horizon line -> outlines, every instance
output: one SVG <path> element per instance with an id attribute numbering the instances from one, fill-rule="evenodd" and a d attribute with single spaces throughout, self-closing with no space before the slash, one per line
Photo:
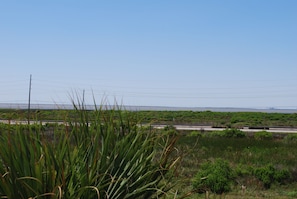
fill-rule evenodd
<path id="1" fill-rule="evenodd" d="M 278 107 L 263 107 L 259 108 L 253 107 L 194 107 L 172 106 L 160 106 L 138 105 L 121 105 L 117 104 L 101 105 L 103 104 L 96 105 L 86 104 L 85 107 L 89 110 L 93 110 L 97 107 L 104 107 L 109 109 L 116 108 L 123 108 L 124 110 L 137 111 L 146 111 L 144 110 L 153 111 L 203 111 L 226 112 L 254 112 L 285 113 L 297 113 L 297 107 L 282 108 Z M 34 103 L 30 105 L 30 109 L 56 110 L 61 109 L 65 110 L 69 109 L 74 109 L 74 104 L 66 103 L 38 104 Z M 0 109 L 28 109 L 28 103 L 0 103 Z"/>

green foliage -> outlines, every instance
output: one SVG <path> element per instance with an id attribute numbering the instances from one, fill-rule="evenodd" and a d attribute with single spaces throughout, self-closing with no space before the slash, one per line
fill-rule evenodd
<path id="1" fill-rule="evenodd" d="M 103 134 L 102 131 L 121 132 L 127 135 L 131 132 L 141 133 L 141 139 L 136 139 L 140 144 L 146 139 L 144 135 L 148 132 L 152 132 L 148 139 L 153 147 L 153 159 L 149 156 L 150 164 L 156 172 L 157 165 L 162 172 L 163 178 L 154 188 L 150 185 L 146 189 L 155 191 L 151 194 L 156 194 L 167 191 L 165 184 L 170 188 L 170 172 L 163 171 L 160 160 L 165 161 L 167 156 L 167 168 L 170 169 L 175 160 L 166 155 L 169 148 L 162 146 L 168 146 L 171 142 L 169 138 L 175 135 L 175 129 L 168 128 L 172 133 L 155 134 L 152 128 L 139 128 L 134 121 L 135 115 L 141 118 L 141 123 L 158 124 L 186 124 L 226 126 L 230 128 L 238 128 L 244 126 L 260 127 L 283 126 L 297 127 L 297 114 L 261 113 L 220 113 L 208 111 L 197 112 L 193 111 L 139 111 L 135 112 L 110 110 L 99 109 L 95 111 L 85 110 L 81 112 L 76 110 L 42 110 L 37 114 L 33 111 L 32 118 L 45 120 L 49 122 L 45 127 L 36 126 L 0 124 L 0 155 L 9 154 L 4 165 L 0 156 L 0 199 L 10 192 L 16 194 L 11 198 L 27 198 L 31 197 L 58 198 L 69 198 L 68 192 L 81 198 L 97 197 L 99 192 L 101 198 L 107 197 L 106 185 L 110 191 L 130 187 L 125 181 L 133 179 L 126 176 L 122 178 L 117 174 L 125 170 L 111 164 L 116 162 L 114 154 L 118 154 L 125 148 L 119 146 L 122 144 L 115 145 L 109 133 Z M 199 138 L 185 136 L 180 138 L 176 152 L 184 147 L 181 169 L 177 170 L 179 176 L 172 181 L 178 181 L 178 193 L 185 193 L 189 187 L 189 180 L 201 165 L 201 160 L 221 158 L 231 163 L 234 168 L 236 181 L 247 186 L 247 190 L 263 188 L 255 176 L 255 171 L 266 167 L 270 163 L 276 170 L 271 181 L 277 185 L 297 182 L 296 167 L 297 161 L 296 138 L 294 134 L 286 136 L 283 142 L 262 138 L 258 140 L 252 139 L 240 139 L 223 135 L 221 131 L 216 131 L 213 136 L 209 133 L 198 134 Z M 26 119 L 27 115 L 26 110 L 0 110 L 0 119 Z M 106 184 L 96 187 L 91 178 L 99 174 Z M 121 138 L 116 138 L 117 142 L 130 146 L 135 137 L 131 136 L 128 141 Z M 131 156 L 123 154 L 118 156 L 126 163 Z M 285 190 L 288 196 L 296 197 L 296 191 Z M 104 164 L 106 168 L 119 172 L 110 176 L 111 170 L 103 169 Z M 62 120 L 65 124 L 49 123 L 53 120 L 55 121 Z M 135 145 L 131 148 L 132 152 L 138 147 L 142 149 L 142 145 Z M 281 193 L 282 186 L 277 186 L 277 192 Z M 101 169 L 99 173 L 94 169 L 94 165 Z M 23 138 L 17 133 L 24 134 L 29 137 Z M 106 162 L 100 161 L 102 157 L 106 157 Z M 69 126 L 64 126 L 68 121 L 72 121 Z M 100 154 L 95 150 L 95 146 L 100 149 Z M 31 145 L 34 149 L 23 149 Z M 190 134 L 196 137 L 196 131 Z M 127 168 L 133 165 L 134 159 Z M 89 169 L 86 165 L 85 162 L 89 162 Z M 93 162 L 101 162 L 99 166 Z M 161 152 L 155 152 L 157 147 Z M 43 177 L 29 177 L 34 175 Z M 7 150 L 8 146 L 14 146 Z M 30 190 L 33 194 L 27 194 Z M 79 145 L 79 141 L 84 144 Z M 110 147 L 109 151 L 105 148 Z"/>
<path id="2" fill-rule="evenodd" d="M 222 137 L 222 132 L 220 131 L 213 131 L 209 133 L 206 133 L 205 136 L 207 137 Z"/>
<path id="3" fill-rule="evenodd" d="M 268 165 L 268 166 L 260 168 L 255 169 L 254 173 L 257 178 L 261 181 L 263 182 L 265 188 L 270 188 L 270 187 L 274 180 L 274 176 L 275 170 L 273 166 L 272 165 Z"/>
<path id="4" fill-rule="evenodd" d="M 51 126 L 54 135 L 48 136 L 37 126 L 27 129 L 20 125 L 14 125 L 15 129 L 1 133 L 0 142 L 1 147 L 0 154 L 0 198 L 55 198 L 147 198 L 158 197 L 166 193 L 172 185 L 170 181 L 173 169 L 177 160 L 171 155 L 177 140 L 176 136 L 166 136 L 145 131 L 137 127 L 137 122 L 127 115 L 122 115 L 122 111 L 116 110 L 109 111 L 107 115 L 104 110 L 98 109 L 93 112 L 86 111 L 82 105 L 78 105 L 74 116 L 68 121 L 68 125 L 58 126 Z M 162 152 L 157 153 L 157 149 Z"/>
<path id="5" fill-rule="evenodd" d="M 273 113 L 251 112 L 223 112 L 201 111 L 139 111 L 135 112 L 133 111 L 130 113 L 139 115 L 143 120 L 142 122 L 145 123 L 168 124 L 168 122 L 173 122 L 176 124 L 193 124 L 208 125 L 220 127 L 236 128 L 240 128 L 244 126 L 257 127 L 269 126 L 280 127 L 282 126 L 287 127 L 297 127 L 297 113 L 290 114 L 282 113 Z M 32 110 L 31 119 L 36 119 L 48 121 L 62 121 L 65 119 L 65 115 L 73 120 L 76 117 L 75 110 Z M 27 115 L 28 115 L 26 110 L 0 109 L 0 119 L 15 119 L 26 120 Z"/>
<path id="6" fill-rule="evenodd" d="M 277 183 L 284 184 L 286 184 L 286 182 L 291 181 L 292 176 L 289 170 L 287 169 L 279 169 L 281 170 L 276 170 L 274 176 L 275 179 Z"/>
<path id="7" fill-rule="evenodd" d="M 288 196 L 293 198 L 297 198 L 297 191 L 291 191 L 287 193 Z"/>
<path id="8" fill-rule="evenodd" d="M 263 131 L 258 131 L 260 132 L 256 132 L 254 135 L 254 138 L 257 140 L 272 140 L 273 138 L 273 134 L 271 132 Z"/>
<path id="9" fill-rule="evenodd" d="M 194 190 L 195 190 L 199 193 L 204 193 L 202 192 L 210 191 L 214 193 L 219 194 L 225 193 L 231 191 L 231 185 L 233 181 L 233 176 L 234 178 L 233 172 L 227 161 L 225 161 L 221 159 L 218 159 L 214 162 L 207 162 L 201 165 L 201 167 L 197 174 L 195 176 L 192 183 Z"/>
<path id="10" fill-rule="evenodd" d="M 165 135 L 177 135 L 178 133 L 176 129 L 173 125 L 168 125 L 164 127 L 163 132 Z"/>
<path id="11" fill-rule="evenodd" d="M 290 134 L 284 137 L 284 142 L 287 143 L 297 143 L 297 134 Z"/>
<path id="12" fill-rule="evenodd" d="M 270 188 L 270 186 L 274 183 L 284 183 L 285 181 L 290 179 L 291 175 L 289 171 L 285 169 L 279 170 L 275 169 L 273 165 L 269 164 L 263 167 L 257 168 L 254 170 L 254 174 L 263 184 L 266 189 Z"/>
<path id="13" fill-rule="evenodd" d="M 209 137 L 218 137 L 235 138 L 242 138 L 246 137 L 246 134 L 240 130 L 238 129 L 230 128 L 232 129 L 227 129 L 220 131 L 214 131 L 206 135 Z"/>
<path id="14" fill-rule="evenodd" d="M 230 128 L 232 129 L 226 129 L 222 131 L 223 137 L 228 137 L 241 138 L 246 137 L 246 134 L 240 130 L 238 129 L 234 129 Z"/>
<path id="15" fill-rule="evenodd" d="M 187 134 L 187 136 L 192 137 L 202 137 L 202 133 L 198 131 L 193 131 L 189 134 Z"/>
<path id="16" fill-rule="evenodd" d="M 193 137 L 184 136 L 179 139 L 177 146 L 178 150 L 184 150 L 186 154 L 181 163 L 180 178 L 182 182 L 177 190 L 186 194 L 189 189 L 188 185 L 193 182 L 189 180 L 197 173 L 197 169 L 201 169 L 201 162 L 204 160 L 222 158 L 226 161 L 229 162 L 235 172 L 235 181 L 239 186 L 244 184 L 247 188 L 246 195 L 252 190 L 259 192 L 270 192 L 281 190 L 294 190 L 297 179 L 296 171 L 297 159 L 297 151 L 296 144 L 288 144 L 277 140 L 258 140 L 247 138 L 241 139 L 237 138 L 211 137 L 203 136 L 199 138 L 197 144 L 197 139 L 193 139 Z M 273 185 L 269 190 L 263 190 L 263 184 L 259 179 L 255 177 L 254 172 L 256 168 L 266 167 L 268 164 L 272 164 L 276 169 L 276 171 L 282 171 L 292 177 L 282 178 L 282 180 L 274 180 Z M 253 198 L 256 196 L 244 197 L 239 195 L 230 197 L 239 198 Z M 232 195 L 236 193 L 236 187 L 232 191 Z M 291 186 L 292 184 L 294 188 L 286 188 Z M 272 198 L 282 198 L 276 196 Z M 204 196 L 200 196 L 197 198 L 201 198 Z M 280 186 L 284 184 L 286 186 Z"/>
<path id="17" fill-rule="evenodd" d="M 266 126 L 276 126 L 297 127 L 297 114 L 275 113 L 249 112 L 223 112 L 201 111 L 139 111 L 138 114 L 143 118 L 145 118 L 144 122 L 149 122 L 153 121 L 160 124 L 166 124 L 170 122 L 174 121 L 175 124 L 193 124 L 208 125 L 220 127 L 239 128 L 245 126 L 261 127 Z"/>
<path id="18" fill-rule="evenodd" d="M 235 175 L 239 177 L 244 177 L 249 176 L 253 174 L 253 168 L 251 166 L 240 164 L 238 164 L 235 169 Z"/>

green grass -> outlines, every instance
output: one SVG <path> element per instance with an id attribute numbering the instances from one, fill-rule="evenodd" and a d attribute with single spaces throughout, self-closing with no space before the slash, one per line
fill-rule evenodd
<path id="1" fill-rule="evenodd" d="M 288 186 L 296 184 L 297 180 L 297 158 L 297 142 L 289 143 L 284 140 L 257 140 L 253 138 L 237 138 L 217 137 L 205 136 L 200 137 L 186 136 L 181 137 L 177 145 L 183 156 L 178 178 L 175 180 L 179 180 L 178 186 L 173 190 L 178 191 L 178 198 L 192 192 L 191 184 L 194 176 L 199 170 L 201 165 L 206 162 L 221 158 L 229 162 L 237 175 L 232 188 L 231 192 L 227 194 L 226 198 L 254 198 L 256 193 L 258 198 L 269 198 L 269 193 L 274 196 L 270 198 L 290 198 L 289 194 L 294 195 L 295 189 L 292 187 L 288 189 Z M 289 179 L 282 184 L 275 182 L 270 189 L 265 189 L 264 185 L 260 180 L 255 177 L 254 172 L 256 168 L 266 167 L 268 165 L 273 165 L 276 169 L 276 171 L 287 170 L 292 174 L 292 178 Z M 240 187 L 243 183 L 247 188 L 244 197 L 240 188 Z M 197 194 L 192 193 L 188 198 L 199 198 Z M 199 197 L 204 199 L 204 196 Z"/>
<path id="2" fill-rule="evenodd" d="M 225 132 L 203 133 L 189 133 L 190 136 L 182 136 L 177 140 L 179 134 L 173 127 L 163 131 L 158 131 L 145 127 L 137 126 L 141 123 L 163 123 L 170 126 L 174 123 L 201 124 L 232 127 L 247 126 L 297 126 L 297 114 L 239 113 L 225 113 L 181 111 L 148 111 L 132 112 L 121 110 L 117 107 L 112 110 L 106 110 L 101 107 L 94 111 L 85 110 L 83 104 L 78 104 L 74 110 L 49 110 L 33 111 L 31 121 L 46 120 L 64 121 L 64 125 L 50 124 L 43 126 L 38 123 L 29 125 L 18 125 L 0 124 L 0 198 L 129 198 L 204 198 L 203 195 L 194 194 L 191 181 L 204 162 L 215 160 L 219 158 L 228 161 L 237 175 L 231 191 L 224 198 L 292 198 L 296 196 L 297 174 L 297 146 L 296 135 L 289 135 L 282 140 L 273 138 L 265 139 L 265 132 L 260 132 L 258 138 L 244 136 L 239 130 L 230 129 Z M 271 164 L 277 170 L 288 170 L 292 175 L 291 179 L 282 183 L 273 183 L 268 190 L 255 175 L 255 169 L 266 167 Z M 26 110 L 0 110 L 1 119 L 26 119 Z M 247 187 L 244 194 L 240 187 L 241 183 Z M 209 198 L 216 198 L 212 193 Z"/>

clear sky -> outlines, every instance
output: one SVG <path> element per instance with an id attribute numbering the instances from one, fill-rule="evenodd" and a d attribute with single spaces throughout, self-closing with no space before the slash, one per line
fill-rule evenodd
<path id="1" fill-rule="evenodd" d="M 112 104 L 115 98 L 119 104 L 150 106 L 205 107 L 251 107 L 260 108 L 264 107 L 297 108 L 297 0 L 289 0 L 148 0 L 144 1 L 128 0 L 123 1 L 57 0 L 44 1 L 36 0 L 5 0 L 0 2 L 0 103 L 27 103 L 30 74 L 32 74 L 32 84 L 31 103 L 39 104 L 50 103 L 71 103 L 70 98 L 84 92 L 87 103 L 93 103 L 92 95 L 99 104 L 104 97 Z"/>

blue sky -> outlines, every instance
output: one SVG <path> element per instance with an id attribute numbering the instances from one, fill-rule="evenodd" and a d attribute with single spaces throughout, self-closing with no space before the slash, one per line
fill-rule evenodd
<path id="1" fill-rule="evenodd" d="M 77 93 L 81 96 L 84 90 L 86 101 L 92 104 L 93 95 L 98 102 L 105 98 L 112 104 L 115 98 L 118 103 L 130 105 L 194 107 L 250 107 L 261 108 L 266 107 L 297 108 L 297 0 L 214 0 L 162 1 L 158 0 L 142 1 L 78 1 L 62 0 L 40 1 L 36 0 L 20 1 L 11 0 L 0 2 L 0 103 L 27 103 L 30 73 L 32 76 L 32 89 L 31 102 L 36 104 L 53 103 L 70 103 L 70 98 Z"/>

